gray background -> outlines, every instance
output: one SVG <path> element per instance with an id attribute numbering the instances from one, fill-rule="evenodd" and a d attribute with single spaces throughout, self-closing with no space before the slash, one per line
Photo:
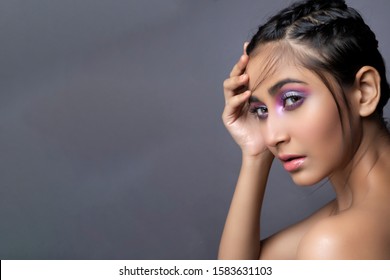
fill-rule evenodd
<path id="1" fill-rule="evenodd" d="M 218 244 L 240 165 L 240 152 L 224 128 L 220 118 L 223 108 L 222 82 L 241 53 L 242 45 L 266 18 L 290 2 L 281 0 L 265 1 L 254 0 L 202 1 L 156 0 L 136 1 L 114 0 L 0 0 L 0 165 L 0 259 L 216 259 Z M 262 233 L 264 237 L 303 217 L 333 197 L 329 184 L 308 188 L 296 187 L 276 162 L 272 171 L 263 212 Z M 350 4 L 360 10 L 377 35 L 386 61 L 390 62 L 390 39 L 388 35 L 390 0 L 350 0 Z"/>

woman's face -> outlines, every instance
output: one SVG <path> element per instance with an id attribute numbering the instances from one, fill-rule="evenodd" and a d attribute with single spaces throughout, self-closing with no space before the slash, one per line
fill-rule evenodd
<path id="1" fill-rule="evenodd" d="M 269 64 L 270 53 L 262 52 L 250 58 L 246 71 L 250 78 L 249 87 L 252 91 L 252 96 L 250 100 L 250 110 L 254 118 L 258 118 L 260 130 L 269 149 L 282 163 L 284 167 L 291 175 L 295 183 L 301 185 L 313 185 L 341 168 L 349 148 L 345 145 L 350 141 L 345 141 L 338 109 L 332 94 L 320 78 L 311 71 L 298 66 L 294 63 L 282 62 L 276 62 L 272 67 L 264 66 Z"/>

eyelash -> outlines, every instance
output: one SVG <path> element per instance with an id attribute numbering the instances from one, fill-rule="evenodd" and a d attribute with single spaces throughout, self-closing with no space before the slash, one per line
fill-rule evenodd
<path id="1" fill-rule="evenodd" d="M 282 95 L 283 107 L 286 109 L 284 110 L 290 111 L 295 109 L 300 106 L 303 102 L 304 100 L 304 96 L 300 93 L 293 91 L 289 91 Z M 288 100 L 290 99 L 294 100 L 292 104 L 288 106 L 286 106 L 286 101 Z"/>
<path id="2" fill-rule="evenodd" d="M 283 104 L 283 109 L 287 111 L 291 111 L 297 108 L 302 104 L 304 100 L 304 96 L 302 94 L 295 91 L 289 91 L 282 94 L 281 99 L 281 100 Z M 252 105 L 250 109 L 250 112 L 260 119 L 265 119 L 269 113 L 263 112 L 268 110 L 266 106 L 264 105 Z M 286 101 L 287 101 L 290 100 L 294 103 L 286 106 Z M 259 115 L 259 110 L 264 111 Z"/>

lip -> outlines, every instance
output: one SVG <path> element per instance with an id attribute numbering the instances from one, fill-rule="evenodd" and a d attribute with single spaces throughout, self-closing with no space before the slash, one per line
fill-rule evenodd
<path id="1" fill-rule="evenodd" d="M 291 172 L 297 171 L 302 165 L 305 162 L 306 158 L 305 156 L 301 155 L 282 155 L 278 157 L 281 160 L 286 171 Z"/>

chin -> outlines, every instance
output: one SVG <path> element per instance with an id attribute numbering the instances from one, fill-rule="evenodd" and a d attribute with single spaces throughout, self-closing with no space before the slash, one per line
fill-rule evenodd
<path id="1" fill-rule="evenodd" d="M 301 186 L 312 186 L 320 182 L 325 178 L 328 176 L 310 176 L 306 174 L 298 172 L 296 173 L 290 174 L 293 181 L 296 185 Z"/>

